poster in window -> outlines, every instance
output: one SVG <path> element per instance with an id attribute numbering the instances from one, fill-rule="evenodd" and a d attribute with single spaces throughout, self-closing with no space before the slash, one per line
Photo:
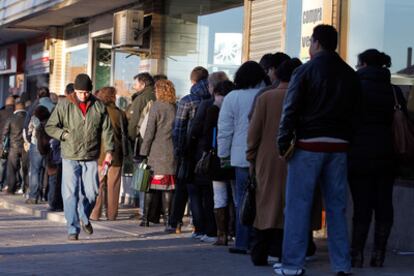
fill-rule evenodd
<path id="1" fill-rule="evenodd" d="M 219 65 L 240 65 L 242 56 L 242 33 L 215 33 L 214 56 L 214 64 Z"/>

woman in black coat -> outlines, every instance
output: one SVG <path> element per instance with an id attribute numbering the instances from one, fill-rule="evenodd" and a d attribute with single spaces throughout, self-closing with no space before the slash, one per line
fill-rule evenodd
<path id="1" fill-rule="evenodd" d="M 363 253 L 373 213 L 375 214 L 375 229 L 374 248 L 370 265 L 382 267 L 384 261 L 387 242 L 393 222 L 393 214 L 392 195 L 395 176 L 395 159 L 393 147 L 392 125 L 395 101 L 394 100 L 394 90 L 400 103 L 405 107 L 405 100 L 399 88 L 391 85 L 391 75 L 388 69 L 391 65 L 391 57 L 374 49 L 370 49 L 358 55 L 357 72 L 361 81 L 362 93 L 360 113 L 358 117 L 358 122 L 350 148 L 348 162 L 349 180 L 354 206 L 352 240 L 351 251 L 353 267 L 363 267 Z"/>

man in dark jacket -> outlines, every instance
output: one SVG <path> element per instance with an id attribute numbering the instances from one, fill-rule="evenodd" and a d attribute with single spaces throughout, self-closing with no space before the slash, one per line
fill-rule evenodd
<path id="1" fill-rule="evenodd" d="M 139 156 L 139 147 L 142 142 L 142 138 L 139 134 L 139 130 L 143 119 L 149 110 L 148 106 L 147 106 L 150 101 L 155 101 L 154 86 L 154 81 L 151 75 L 147 72 L 138 74 L 134 78 L 134 88 L 136 92 L 132 97 L 132 102 L 126 112 L 128 120 L 128 135 L 130 139 L 134 144 L 134 156 Z"/>
<path id="2" fill-rule="evenodd" d="M 0 111 L 0 130 L 3 130 L 5 124 L 13 114 L 14 110 L 15 101 L 13 97 L 12 98 L 11 96 L 6 98 L 5 105 Z M 0 155 L 0 192 L 3 188 L 4 182 L 6 174 L 7 162 L 7 158 L 2 158 L 7 156 L 5 156 L 1 157 Z M 3 135 L 0 135 L 0 153 L 4 152 L 3 151 Z"/>
<path id="3" fill-rule="evenodd" d="M 352 132 L 353 119 L 360 96 L 360 86 L 356 73 L 339 56 L 335 51 L 337 44 L 337 31 L 331 25 L 318 25 L 313 31 L 309 52 L 311 56 L 311 60 L 297 69 L 294 74 L 289 86 L 284 103 L 278 138 L 279 151 L 282 156 L 288 151 L 292 141 L 296 135 L 296 149 L 288 164 L 288 175 L 286 189 L 286 199 L 282 267 L 274 270 L 279 275 L 302 275 L 304 266 L 310 226 L 310 215 L 316 184 L 321 183 L 327 216 L 328 233 L 328 240 L 333 270 L 340 275 L 349 275 L 351 269 L 349 245 L 345 212 L 347 204 L 347 157 L 346 153 Z"/>
<path id="4" fill-rule="evenodd" d="M 104 160 L 110 164 L 112 160 L 112 151 L 114 150 L 113 139 L 113 133 L 108 115 L 104 104 L 96 99 L 91 93 L 92 89 L 92 83 L 88 75 L 84 74 L 80 74 L 76 77 L 74 85 L 75 91 L 64 100 L 58 103 L 47 123 L 45 129 L 48 135 L 55 139 L 61 141 L 62 166 L 63 170 L 62 177 L 62 195 L 64 203 L 64 211 L 68 229 L 68 240 L 77 240 L 80 230 L 80 224 L 84 231 L 89 235 L 93 233 L 93 229 L 89 219 L 90 214 L 94 206 L 98 192 L 99 180 L 97 160 L 99 156 L 101 148 L 101 140 L 103 143 L 103 149 L 106 153 Z"/>
<path id="5" fill-rule="evenodd" d="M 24 122 L 26 114 L 25 107 L 23 103 L 17 103 L 15 106 L 15 110 L 12 116 L 6 123 L 3 130 L 3 137 L 8 137 L 9 141 L 9 150 L 7 168 L 7 178 L 6 183 L 8 187 L 7 193 L 14 194 L 23 178 L 23 177 L 27 172 L 22 173 L 23 166 L 22 168 L 23 148 L 23 134 L 22 134 Z"/>

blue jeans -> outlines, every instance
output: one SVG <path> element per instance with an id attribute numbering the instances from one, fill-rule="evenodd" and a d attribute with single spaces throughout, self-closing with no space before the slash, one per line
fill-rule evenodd
<path id="1" fill-rule="evenodd" d="M 187 183 L 188 194 L 190 198 L 190 206 L 196 234 L 205 234 L 208 236 L 216 236 L 217 232 L 215 221 L 214 212 L 214 200 L 212 184 L 210 181 L 203 181 L 200 184 L 199 181 L 195 181 L 196 183 Z"/>
<path id="2" fill-rule="evenodd" d="M 235 247 L 239 249 L 243 249 L 245 250 L 249 249 L 250 242 L 252 234 L 252 227 L 242 225 L 239 218 L 239 214 L 240 208 L 245 192 L 247 186 L 247 182 L 249 174 L 249 169 L 247 168 L 235 167 L 236 184 L 235 188 L 236 208 L 236 234 Z"/>
<path id="3" fill-rule="evenodd" d="M 40 196 L 40 193 L 43 182 L 43 178 L 45 170 L 45 162 L 44 158 L 40 153 L 37 148 L 37 145 L 33 144 L 30 144 L 29 155 L 30 162 L 29 191 L 29 198 L 36 199 Z"/>
<path id="4" fill-rule="evenodd" d="M 318 182 L 320 183 L 325 205 L 328 229 L 328 241 L 329 251 L 332 269 L 336 272 L 343 271 L 348 273 L 351 269 L 349 243 L 347 229 L 347 223 L 345 215 L 347 202 L 347 158 L 346 153 L 333 153 L 311 152 L 297 149 L 294 155 L 288 165 L 288 172 L 286 190 L 286 199 L 282 263 L 284 268 L 294 269 L 303 268 L 305 261 L 305 257 L 308 245 L 308 234 L 310 230 L 310 218 L 315 188 Z"/>
<path id="5" fill-rule="evenodd" d="M 97 161 L 78 161 L 62 159 L 62 194 L 64 206 L 64 212 L 67 223 L 68 230 L 68 234 L 78 234 L 80 231 L 80 219 L 85 225 L 89 223 L 89 217 L 95 203 L 99 188 L 99 181 Z"/>

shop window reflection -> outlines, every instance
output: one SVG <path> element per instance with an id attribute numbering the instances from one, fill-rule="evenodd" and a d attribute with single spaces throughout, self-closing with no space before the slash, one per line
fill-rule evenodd
<path id="1" fill-rule="evenodd" d="M 231 78 L 241 63 L 242 38 L 243 28 L 243 1 L 228 1 L 225 3 L 222 1 L 208 1 L 208 4 L 202 5 L 190 5 L 179 9 L 183 4 L 173 0 L 167 4 L 166 11 L 167 14 L 165 22 L 165 73 L 175 84 L 178 98 L 189 93 L 191 85 L 189 77 L 192 69 L 197 66 L 202 66 L 208 69 L 209 72 L 220 71 L 225 71 Z"/>

